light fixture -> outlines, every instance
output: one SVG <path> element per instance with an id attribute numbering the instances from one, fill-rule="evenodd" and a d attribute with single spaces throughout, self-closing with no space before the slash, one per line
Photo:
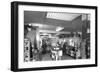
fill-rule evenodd
<path id="1" fill-rule="evenodd" d="M 72 13 L 68 13 L 56 12 L 47 12 L 47 14 L 46 18 L 54 19 L 67 21 L 71 21 L 81 15 L 81 14 Z"/>
<path id="2" fill-rule="evenodd" d="M 57 26 L 56 31 L 60 31 L 65 28 L 63 27 L 58 27 Z"/>
<path id="3" fill-rule="evenodd" d="M 35 26 L 36 26 L 40 28 L 44 27 L 43 26 L 43 24 L 37 23 L 32 23 L 28 25 L 32 26 L 30 25 Z"/>
<path id="4" fill-rule="evenodd" d="M 29 24 L 29 26 L 32 26 L 32 24 Z"/>

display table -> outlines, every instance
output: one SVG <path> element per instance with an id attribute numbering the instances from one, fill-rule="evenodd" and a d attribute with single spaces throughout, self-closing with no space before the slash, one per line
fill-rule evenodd
<path id="1" fill-rule="evenodd" d="M 52 59 L 55 60 L 60 60 L 62 55 L 62 50 L 53 49 L 55 50 L 51 50 L 52 55 Z"/>

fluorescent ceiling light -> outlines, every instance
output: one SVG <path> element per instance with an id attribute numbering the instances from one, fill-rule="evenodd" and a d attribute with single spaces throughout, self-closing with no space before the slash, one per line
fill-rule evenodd
<path id="1" fill-rule="evenodd" d="M 56 31 L 60 31 L 65 28 L 63 27 L 58 27 L 57 26 Z"/>
<path id="2" fill-rule="evenodd" d="M 81 15 L 82 14 L 69 13 L 60 13 L 52 12 L 48 12 L 46 17 L 48 18 L 61 20 L 70 21 L 71 21 L 77 17 Z"/>
<path id="3" fill-rule="evenodd" d="M 32 26 L 32 24 L 29 24 L 29 26 Z"/>
<path id="4" fill-rule="evenodd" d="M 35 26 L 36 26 L 40 28 L 44 27 L 43 26 L 43 24 L 37 23 L 32 23 L 28 25 L 32 26 L 30 25 Z"/>

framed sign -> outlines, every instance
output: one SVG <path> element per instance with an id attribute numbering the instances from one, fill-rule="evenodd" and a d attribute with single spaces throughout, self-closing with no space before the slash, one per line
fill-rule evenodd
<path id="1" fill-rule="evenodd" d="M 92 67 L 97 66 L 97 7 L 95 6 L 88 6 L 76 5 L 54 4 L 42 3 L 22 2 L 12 2 L 11 5 L 11 70 L 14 71 L 23 71 L 38 70 L 57 69 L 71 68 L 88 67 Z"/>

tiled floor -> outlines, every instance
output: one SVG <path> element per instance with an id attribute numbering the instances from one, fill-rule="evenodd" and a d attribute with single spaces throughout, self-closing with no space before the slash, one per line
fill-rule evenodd
<path id="1" fill-rule="evenodd" d="M 61 59 L 62 60 L 68 60 L 75 59 L 68 55 L 64 55 L 66 56 L 62 56 Z"/>
<path id="2" fill-rule="evenodd" d="M 42 61 L 51 61 L 52 60 L 50 56 L 50 54 L 46 54 L 42 56 Z M 66 55 L 64 56 L 63 57 L 62 55 L 61 60 L 68 60 L 75 59 L 70 56 Z"/>

